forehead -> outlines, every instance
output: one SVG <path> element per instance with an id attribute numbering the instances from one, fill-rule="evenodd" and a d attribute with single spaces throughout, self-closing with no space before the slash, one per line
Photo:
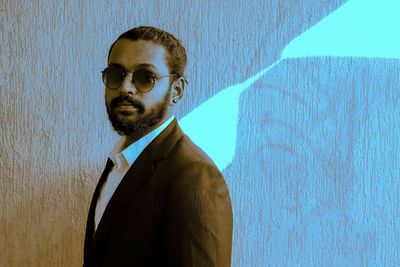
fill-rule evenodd
<path id="1" fill-rule="evenodd" d="M 127 70 L 131 70 L 135 69 L 137 65 L 146 64 L 153 65 L 157 71 L 164 73 L 168 73 L 168 66 L 166 58 L 166 51 L 163 46 L 150 41 L 140 40 L 133 41 L 128 39 L 121 39 L 117 41 L 112 49 L 109 57 L 108 64 L 118 64 L 122 66 Z"/>

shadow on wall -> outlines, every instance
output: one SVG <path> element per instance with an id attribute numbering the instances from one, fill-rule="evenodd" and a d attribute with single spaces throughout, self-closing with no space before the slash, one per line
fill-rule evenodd
<path id="1" fill-rule="evenodd" d="M 239 109 L 239 98 L 242 92 L 250 88 L 257 81 L 283 60 L 310 57 L 354 57 L 400 59 L 400 36 L 397 32 L 400 24 L 400 17 L 397 13 L 400 9 L 400 2 L 393 0 L 373 1 L 351 0 L 292 41 L 283 49 L 280 59 L 242 83 L 237 84 L 224 89 L 181 119 L 180 123 L 186 134 L 205 151 L 206 151 L 215 162 L 220 170 L 225 169 L 232 161 L 235 155 Z M 214 114 L 210 118 L 207 114 Z M 213 129 L 208 131 L 204 129 Z"/>

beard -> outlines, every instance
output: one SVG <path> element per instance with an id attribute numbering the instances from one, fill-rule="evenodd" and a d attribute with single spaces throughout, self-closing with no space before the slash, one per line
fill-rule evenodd
<path id="1" fill-rule="evenodd" d="M 150 108 L 146 115 L 144 105 L 135 99 L 130 95 L 120 96 L 112 100 L 108 106 L 106 101 L 107 114 L 113 128 L 119 135 L 133 135 L 131 134 L 139 135 L 144 133 L 155 126 L 164 118 L 168 108 L 171 89 L 167 93 L 162 100 L 155 104 Z M 119 103 L 124 101 L 131 103 L 133 107 L 137 109 L 137 117 L 133 119 L 121 117 L 114 109 Z"/>

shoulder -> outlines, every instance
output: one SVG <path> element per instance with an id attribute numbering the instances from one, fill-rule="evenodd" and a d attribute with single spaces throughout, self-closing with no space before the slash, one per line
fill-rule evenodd
<path id="1" fill-rule="evenodd" d="M 204 151 L 195 144 L 184 134 L 178 141 L 168 156 L 167 164 L 170 166 L 170 179 L 171 192 L 177 196 L 203 196 L 206 194 L 219 195 L 222 197 L 229 197 L 227 186 L 223 175 L 214 163 Z"/>
<path id="2" fill-rule="evenodd" d="M 176 143 L 174 147 L 170 152 L 167 160 L 171 162 L 171 167 L 179 172 L 196 171 L 215 172 L 222 175 L 213 161 L 200 147 L 193 143 L 191 139 L 184 134 Z"/>
<path id="3" fill-rule="evenodd" d="M 192 156 L 194 160 L 199 161 L 206 161 L 211 163 L 214 164 L 207 154 L 198 146 L 185 134 L 178 141 L 177 143 L 176 150 L 177 153 L 184 152 L 182 153 L 187 153 L 191 156 Z"/>

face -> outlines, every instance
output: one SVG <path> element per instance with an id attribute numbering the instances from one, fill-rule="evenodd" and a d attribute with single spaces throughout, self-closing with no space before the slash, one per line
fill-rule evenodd
<path id="1" fill-rule="evenodd" d="M 108 116 L 114 129 L 121 135 L 139 135 L 144 134 L 158 125 L 164 119 L 169 110 L 170 96 L 170 77 L 155 79 L 155 84 L 151 91 L 145 93 L 137 91 L 132 81 L 132 72 L 141 69 L 145 69 L 153 73 L 156 78 L 170 73 L 166 59 L 166 51 L 162 46 L 149 41 L 140 40 L 134 41 L 126 39 L 120 39 L 114 46 L 110 54 L 108 65 L 116 65 L 121 67 L 130 73 L 127 74 L 119 87 L 114 89 L 108 88 L 105 89 L 105 98 Z"/>

